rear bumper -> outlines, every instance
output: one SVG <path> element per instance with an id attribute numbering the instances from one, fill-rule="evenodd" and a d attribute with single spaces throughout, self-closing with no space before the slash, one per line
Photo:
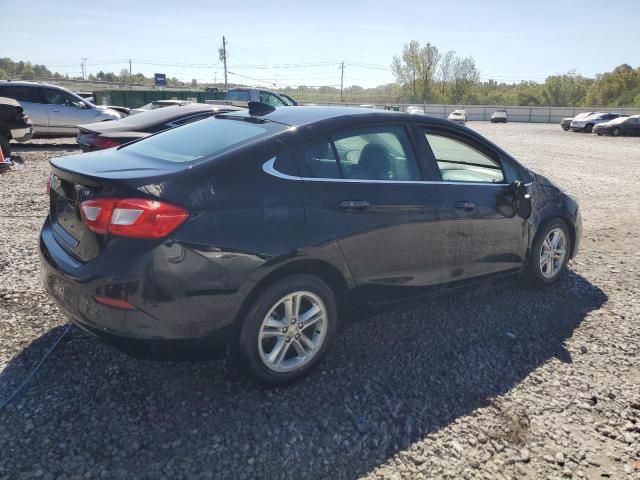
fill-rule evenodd
<path id="1" fill-rule="evenodd" d="M 121 250 L 109 257 L 108 252 L 87 263 L 78 262 L 62 246 L 48 219 L 42 229 L 40 239 L 41 277 L 45 288 L 73 323 L 128 353 L 138 356 L 163 356 L 161 352 L 174 353 L 184 346 L 188 351 L 199 344 L 214 353 L 224 348 L 234 331 L 234 323 L 238 313 L 253 285 L 250 281 L 239 282 L 231 280 L 229 272 L 214 261 L 176 242 L 167 242 L 150 247 L 147 251 L 133 250 L 129 256 Z M 95 294 L 128 301 L 136 308 L 130 310 L 111 307 L 95 302 Z"/>
<path id="2" fill-rule="evenodd" d="M 28 127 L 13 129 L 10 130 L 12 138 L 13 139 L 19 142 L 24 142 L 29 140 L 33 137 L 34 131 L 33 125 Z"/>

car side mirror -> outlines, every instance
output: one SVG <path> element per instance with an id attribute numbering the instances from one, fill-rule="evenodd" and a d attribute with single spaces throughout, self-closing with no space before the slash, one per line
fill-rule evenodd
<path id="1" fill-rule="evenodd" d="M 527 190 L 524 184 L 521 180 L 513 180 L 506 188 L 516 199 L 527 198 Z"/>

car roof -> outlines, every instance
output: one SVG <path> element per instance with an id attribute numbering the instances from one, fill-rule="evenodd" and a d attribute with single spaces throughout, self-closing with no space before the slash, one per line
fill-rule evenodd
<path id="1" fill-rule="evenodd" d="M 358 107 L 328 106 L 301 106 L 297 107 L 284 107 L 274 108 L 272 111 L 255 117 L 294 127 L 299 127 L 319 122 L 341 119 L 357 119 L 359 123 L 366 121 L 386 121 L 390 120 L 407 121 L 415 122 L 421 119 L 431 122 L 440 122 L 444 125 L 451 123 L 434 117 L 413 115 L 402 112 L 391 111 Z M 249 110 L 233 112 L 233 116 L 251 117 L 252 116 Z"/>
<path id="2" fill-rule="evenodd" d="M 66 91 L 72 93 L 74 93 L 63 87 L 43 82 L 23 81 L 4 80 L 0 80 L 0 86 L 22 86 L 37 87 L 41 87 L 54 88 Z"/>
<path id="3" fill-rule="evenodd" d="M 120 120 L 107 122 L 98 122 L 81 126 L 82 128 L 96 132 L 116 132 L 137 131 L 142 130 L 178 119 L 188 115 L 211 111 L 216 112 L 226 112 L 243 110 L 237 107 L 226 105 L 214 105 L 199 103 L 190 103 L 183 105 L 174 105 L 146 111 L 126 117 Z"/>

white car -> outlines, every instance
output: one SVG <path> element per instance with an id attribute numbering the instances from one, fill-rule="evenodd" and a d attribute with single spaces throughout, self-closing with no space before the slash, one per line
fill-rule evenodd
<path id="1" fill-rule="evenodd" d="M 508 115 L 506 111 L 507 110 L 501 109 L 494 112 L 493 112 L 490 119 L 491 123 L 507 123 L 508 121 Z"/>
<path id="2" fill-rule="evenodd" d="M 467 119 L 467 114 L 465 110 L 462 110 L 458 109 L 460 110 L 455 110 L 448 115 L 448 120 L 456 122 L 462 124 L 466 123 Z"/>
<path id="3" fill-rule="evenodd" d="M 140 107 L 131 109 L 128 115 L 132 115 L 152 110 L 169 106 L 177 106 L 187 105 L 195 102 L 188 100 L 184 100 L 166 99 L 164 100 L 159 100 L 153 101 L 147 104 Z"/>
<path id="4" fill-rule="evenodd" d="M 597 112 L 585 118 L 581 119 L 575 119 L 571 122 L 570 126 L 570 130 L 576 132 L 580 132 L 591 133 L 596 125 L 603 123 L 608 122 L 621 116 L 626 116 L 621 114 L 613 113 L 609 113 Z"/>
<path id="5" fill-rule="evenodd" d="M 424 109 L 422 107 L 414 106 L 408 106 L 406 110 L 407 113 L 412 114 L 420 114 L 424 115 L 425 113 Z"/>
<path id="6" fill-rule="evenodd" d="M 124 115 L 119 112 L 105 107 L 97 106 L 85 100 L 79 96 L 61 87 L 38 82 L 14 81 L 4 81 L 0 82 L 0 97 L 10 98 L 18 101 L 33 123 L 34 131 L 34 137 L 55 137 L 76 136 L 78 132 L 78 125 L 120 119 Z"/>

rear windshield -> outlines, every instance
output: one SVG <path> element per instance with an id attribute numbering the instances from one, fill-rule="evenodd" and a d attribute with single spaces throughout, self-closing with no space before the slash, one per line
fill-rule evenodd
<path id="1" fill-rule="evenodd" d="M 286 126 L 269 122 L 260 124 L 252 123 L 245 120 L 210 118 L 169 130 L 124 147 L 127 151 L 153 158 L 173 162 L 189 162 L 217 155 L 243 144 L 280 131 L 284 130 Z"/>

